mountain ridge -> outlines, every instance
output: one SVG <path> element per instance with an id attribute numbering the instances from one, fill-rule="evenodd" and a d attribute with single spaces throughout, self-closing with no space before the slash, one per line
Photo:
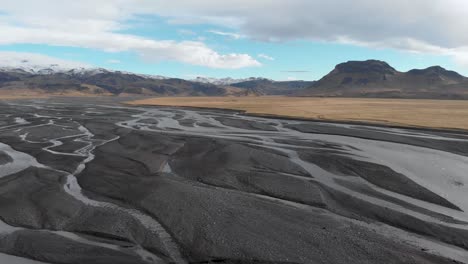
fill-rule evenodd
<path id="1" fill-rule="evenodd" d="M 309 87 L 295 94 L 301 96 L 345 97 L 410 98 L 443 99 L 468 99 L 468 78 L 454 71 L 447 70 L 440 66 L 433 66 L 423 69 L 415 69 L 404 72 L 398 71 L 387 63 L 383 61 L 373 60 L 367 60 L 365 61 L 350 61 L 339 64 L 329 73 Z"/>
<path id="2" fill-rule="evenodd" d="M 38 66 L 25 63 L 14 66 L 0 66 L 0 93 L 23 91 L 58 94 L 76 93 L 94 95 L 117 95 L 130 94 L 154 96 L 222 96 L 273 95 L 336 97 L 403 98 L 460 99 L 468 99 L 468 78 L 454 71 L 447 70 L 440 66 L 433 66 L 422 69 L 415 69 L 403 72 L 397 70 L 384 61 L 374 60 L 350 61 L 338 64 L 333 70 L 318 81 L 279 81 L 258 77 L 252 77 L 243 79 L 198 77 L 191 80 L 173 78 L 157 75 L 140 74 L 101 68 L 85 67 L 69 68 L 54 64 Z"/>

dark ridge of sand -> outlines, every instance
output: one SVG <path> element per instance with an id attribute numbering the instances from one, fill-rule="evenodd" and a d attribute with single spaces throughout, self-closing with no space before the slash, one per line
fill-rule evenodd
<path id="1" fill-rule="evenodd" d="M 1 151 L 0 152 L 0 165 L 2 165 L 12 162 L 13 160 L 9 155 Z"/>

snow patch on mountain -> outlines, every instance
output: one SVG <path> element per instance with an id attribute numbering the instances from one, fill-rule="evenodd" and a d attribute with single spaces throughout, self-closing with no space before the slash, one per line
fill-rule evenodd
<path id="1" fill-rule="evenodd" d="M 157 75 L 141 74 L 137 74 L 129 72 L 109 70 L 102 68 L 97 68 L 85 63 L 60 59 L 40 54 L 23 52 L 18 52 L 0 51 L 0 72 L 8 72 L 25 73 L 43 75 L 47 75 L 61 73 L 71 75 L 85 75 L 90 76 L 105 73 L 114 73 L 131 74 L 150 79 L 167 79 L 167 77 Z"/>
<path id="2" fill-rule="evenodd" d="M 91 65 L 79 62 L 65 60 L 52 57 L 44 55 L 33 53 L 20 52 L 0 51 L 0 70 L 5 71 L 11 71 L 28 73 L 41 74 L 49 74 L 59 72 L 63 72 L 68 71 L 72 69 L 77 69 L 84 70 L 92 67 Z"/>

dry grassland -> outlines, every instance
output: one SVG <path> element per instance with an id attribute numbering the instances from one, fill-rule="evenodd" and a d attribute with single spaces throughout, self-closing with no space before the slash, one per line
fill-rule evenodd
<path id="1" fill-rule="evenodd" d="M 468 130 L 468 101 L 442 100 L 417 100 L 395 99 L 369 99 L 347 98 L 324 98 L 269 96 L 259 97 L 174 97 L 152 98 L 129 102 L 134 105 L 151 105 L 195 107 L 229 109 L 245 111 L 250 114 L 325 120 L 338 121 L 360 121 L 380 124 L 440 128 L 451 128 Z"/>

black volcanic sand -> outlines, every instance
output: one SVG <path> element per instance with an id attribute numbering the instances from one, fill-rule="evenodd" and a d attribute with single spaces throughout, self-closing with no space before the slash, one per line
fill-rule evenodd
<path id="1" fill-rule="evenodd" d="M 14 160 L 9 156 L 9 155 L 1 151 L 0 152 L 0 165 L 5 165 L 3 164 L 9 163 Z"/>
<path id="2" fill-rule="evenodd" d="M 30 256 L 38 260 L 48 261 L 51 263 L 93 263 L 106 264 L 110 263 L 123 264 L 140 264 L 147 263 L 142 260 L 136 259 L 133 255 L 123 252 L 81 243 L 77 243 L 70 239 L 50 232 L 26 230 L 20 230 L 0 240 L 0 246 L 5 253 L 20 256 Z"/>
<path id="3" fill-rule="evenodd" d="M 457 141 L 453 141 L 441 140 L 434 138 L 410 137 L 398 134 L 393 134 L 389 131 L 384 129 L 378 129 L 366 126 L 353 126 L 349 127 L 332 124 L 328 124 L 313 122 L 300 122 L 296 124 L 286 125 L 286 127 L 306 133 L 315 133 L 324 134 L 339 135 L 355 137 L 375 140 L 393 142 L 434 149 L 455 153 L 461 155 L 468 156 L 468 144 Z M 449 135 L 454 138 L 462 138 L 467 139 L 465 134 L 459 135 L 455 134 L 451 134 L 426 130 L 414 130 L 413 133 L 419 133 L 422 131 L 431 135 L 438 136 L 447 136 Z"/>
<path id="4" fill-rule="evenodd" d="M 217 118 L 214 118 L 219 121 L 223 124 L 227 126 L 238 128 L 248 129 L 253 130 L 274 131 L 277 131 L 274 127 L 267 123 L 263 123 L 240 119 L 230 118 L 221 117 Z"/>
<path id="5" fill-rule="evenodd" d="M 200 110 L 206 118 L 200 121 L 182 111 L 164 108 L 164 112 L 120 105 L 115 99 L 64 99 L 31 101 L 23 104 L 0 104 L 0 112 L 11 116 L 0 116 L 0 142 L 36 159 L 41 166 L 30 166 L 6 175 L 1 171 L 2 165 L 18 162 L 6 147 L 0 148 L 0 252 L 49 263 L 266 263 L 459 263 L 468 259 L 432 250 L 425 245 L 405 241 L 412 236 L 441 245 L 445 243 L 461 252 L 468 248 L 468 231 L 462 228 L 466 223 L 453 217 L 462 211 L 460 207 L 389 167 L 358 159 L 346 154 L 348 147 L 332 142 L 300 139 L 295 135 L 285 136 L 279 132 L 288 127 L 299 133 L 333 134 L 419 146 L 464 155 L 468 155 L 468 142 L 416 137 L 369 127 L 343 127 L 311 122 L 292 122 L 280 127 L 277 120 L 241 117 L 229 112 Z M 337 177 L 330 186 L 317 171 L 311 171 L 291 159 L 283 148 L 296 151 L 299 159 L 312 164 Z M 437 220 L 432 221 L 374 202 L 370 196 Z M 414 204 L 413 199 L 435 205 L 433 210 Z M 30 124 L 15 124 L 15 117 L 25 118 Z M 167 121 L 166 113 L 172 111 L 174 123 Z M 438 132 L 424 131 L 428 135 L 449 136 Z M 389 234 L 393 227 L 404 235 Z M 455 215 L 444 213 L 436 208 L 444 208 Z M 364 195 L 370 199 L 357 196 L 354 192 Z M 27 133 L 26 140 L 20 138 Z"/>
<path id="6" fill-rule="evenodd" d="M 301 158 L 314 163 L 328 171 L 342 175 L 349 175 L 361 177 L 373 184 L 382 188 L 411 197 L 450 208 L 460 210 L 459 208 L 443 198 L 424 188 L 400 173 L 395 172 L 391 168 L 377 164 L 356 160 L 338 155 L 323 153 L 323 151 L 319 153 L 301 152 L 300 154 Z"/>

